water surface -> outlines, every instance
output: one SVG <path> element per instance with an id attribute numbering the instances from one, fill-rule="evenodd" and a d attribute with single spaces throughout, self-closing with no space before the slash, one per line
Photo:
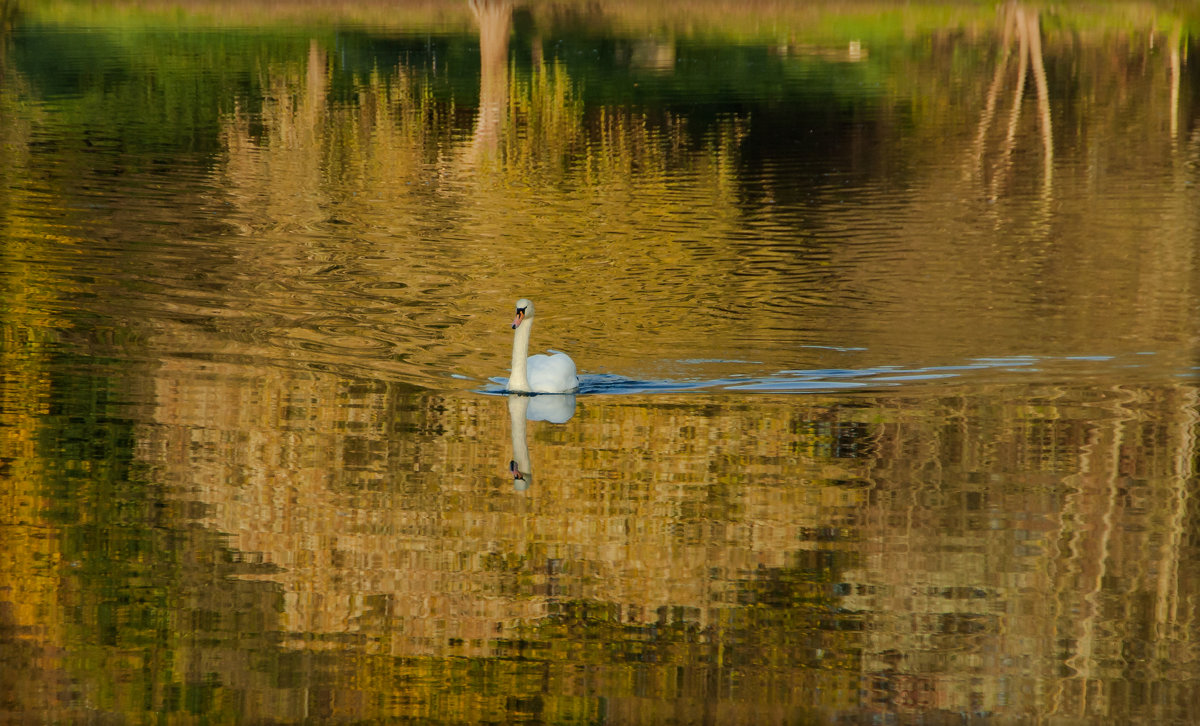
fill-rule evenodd
<path id="1" fill-rule="evenodd" d="M 714 2 L 662 9 L 626 4 L 275 5 L 194 3 L 18 5 L 0 33 L 0 509 L 0 711 L 31 721 L 692 723 L 899 722 L 1184 722 L 1198 709 L 1194 584 L 1200 319 L 1192 21 L 1144 6 L 894 6 L 743 10 Z M 583 376 L 575 397 L 505 397 L 513 302 L 521 296 L 538 301 L 533 347 L 569 351 Z"/>

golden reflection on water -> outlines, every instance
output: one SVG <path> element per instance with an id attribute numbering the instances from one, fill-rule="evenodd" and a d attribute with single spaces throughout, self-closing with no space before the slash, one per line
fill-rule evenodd
<path id="1" fill-rule="evenodd" d="M 153 424 L 143 430 L 142 456 L 206 529 L 227 533 L 226 546 L 249 565 L 239 577 L 278 586 L 280 647 L 305 651 L 350 650 L 367 659 L 517 656 L 533 660 L 548 681 L 511 685 L 538 695 L 545 719 L 598 691 L 622 721 L 654 722 L 654 708 L 671 703 L 689 721 L 716 706 L 732 723 L 787 719 L 794 713 L 869 710 L 1084 716 L 1173 708 L 1136 702 L 1134 690 L 1165 689 L 1173 703 L 1196 672 L 1173 654 L 1193 641 L 1194 583 L 1188 567 L 1198 392 L 1193 384 L 931 387 L 893 394 L 745 398 L 718 394 L 582 397 L 568 423 L 528 422 L 527 442 L 536 478 L 521 492 L 505 469 L 513 451 L 509 402 L 505 397 L 419 394 L 396 386 L 320 377 L 271 375 L 240 379 L 203 364 L 160 370 Z M 424 711 L 359 705 L 338 717 L 419 716 Z M 458 704 L 462 718 L 494 717 L 498 701 Z M 351 691 L 393 688 L 359 678 L 338 685 Z"/>
<path id="2" fill-rule="evenodd" d="M 633 338 L 672 330 L 671 322 L 691 318 L 702 327 L 690 334 L 712 355 L 733 345 L 739 331 L 714 327 L 714 306 L 726 305 L 727 280 L 706 249 L 692 250 L 689 237 L 731 235 L 736 227 L 732 155 L 742 132 L 736 119 L 720 123 L 715 136 L 694 149 L 683 124 L 668 118 L 666 129 L 653 129 L 642 114 L 612 110 L 586 122 L 564 65 L 552 64 L 513 84 L 509 119 L 500 133 L 493 122 L 480 120 L 470 141 L 431 156 L 431 147 L 444 143 L 436 111 L 401 66 L 395 78 L 359 89 L 365 100 L 352 108 L 328 109 L 310 100 L 324 97 L 326 56 L 314 45 L 307 68 L 280 69 L 272 99 L 260 115 L 266 138 L 250 138 L 251 116 L 233 114 L 224 133 L 228 155 L 221 182 L 235 208 L 233 220 L 251 220 L 229 244 L 253 256 L 253 268 L 239 266 L 231 296 L 239 305 L 254 301 L 243 313 L 271 339 L 265 357 L 300 346 L 305 357 L 352 348 L 379 352 L 370 365 L 416 383 L 445 385 L 445 373 L 461 373 L 478 380 L 502 373 L 505 357 L 492 314 L 525 293 L 548 302 L 573 300 L 542 323 L 548 335 L 569 340 L 593 360 L 592 369 L 631 372 Z M 341 310 L 341 325 L 320 312 Z M 313 315 L 294 319 L 297 308 L 311 307 Z M 330 271 L 348 284 L 330 286 Z M 466 305 L 472 299 L 496 306 Z M 557 325 L 571 337 L 554 335 Z"/>

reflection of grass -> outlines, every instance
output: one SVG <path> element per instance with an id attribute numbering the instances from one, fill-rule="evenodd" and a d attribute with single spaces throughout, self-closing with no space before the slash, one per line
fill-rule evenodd
<path id="1" fill-rule="evenodd" d="M 443 29 L 467 29 L 475 26 L 466 3 L 442 2 L 431 0 L 201 0 L 194 2 L 181 2 L 177 0 L 114 0 L 96 2 L 74 0 L 25 1 L 22 10 L 33 21 L 82 26 L 145 26 L 178 26 L 201 25 L 232 26 L 286 24 L 318 26 L 331 23 L 405 27 L 436 25 Z"/>
<path id="2" fill-rule="evenodd" d="M 839 44 L 852 40 L 881 43 L 950 30 L 972 34 L 989 31 L 997 24 L 994 3 L 798 3 L 779 0 L 701 0 L 685 3 L 645 3 L 638 0 L 609 0 L 601 3 L 578 0 L 515 3 L 528 9 L 537 30 L 579 30 L 590 34 L 645 35 L 699 38 L 740 42 L 755 41 L 777 44 Z M 110 25 L 204 25 L 231 26 L 285 24 L 301 25 L 356 24 L 408 29 L 436 26 L 443 30 L 468 30 L 477 27 L 466 3 L 431 0 L 106 0 L 24 0 L 22 11 L 34 21 L 83 26 Z M 1055 7 L 1053 14 L 1074 29 L 1122 31 L 1135 27 L 1173 25 L 1179 16 L 1155 3 L 1068 4 Z"/>
<path id="3" fill-rule="evenodd" d="M 686 37 L 712 36 L 732 40 L 758 39 L 775 42 L 840 43 L 850 39 L 879 42 L 921 36 L 935 31 L 988 32 L 997 25 L 996 4 L 991 2 L 942 2 L 908 3 L 882 1 L 846 3 L 824 2 L 795 2 L 787 0 L 696 0 L 684 3 L 646 3 L 639 0 L 605 0 L 599 3 L 588 0 L 532 2 L 535 15 L 576 19 L 585 16 L 593 27 L 597 19 L 607 19 L 620 35 L 632 30 L 648 30 Z M 1064 18 L 1075 29 L 1120 31 L 1135 28 L 1158 27 L 1179 17 L 1178 4 L 1144 2 L 1086 3 L 1060 3 L 1045 11 Z"/>

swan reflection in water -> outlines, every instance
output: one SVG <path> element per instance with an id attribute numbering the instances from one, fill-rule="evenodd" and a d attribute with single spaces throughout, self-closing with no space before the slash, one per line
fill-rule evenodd
<path id="1" fill-rule="evenodd" d="M 532 420 L 561 424 L 569 420 L 574 414 L 576 399 L 574 394 L 548 395 L 535 395 L 509 394 L 507 403 L 509 409 L 513 456 L 509 466 L 509 472 L 513 479 L 515 491 L 524 491 L 532 484 L 532 469 L 526 437 L 526 422 Z"/>

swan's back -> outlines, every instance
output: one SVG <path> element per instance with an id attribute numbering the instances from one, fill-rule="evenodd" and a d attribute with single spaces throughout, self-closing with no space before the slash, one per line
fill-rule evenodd
<path id="1" fill-rule="evenodd" d="M 546 393 L 561 393 L 575 391 L 579 385 L 575 364 L 567 354 L 559 352 L 549 356 L 541 354 L 529 356 L 527 374 L 531 392 Z"/>

